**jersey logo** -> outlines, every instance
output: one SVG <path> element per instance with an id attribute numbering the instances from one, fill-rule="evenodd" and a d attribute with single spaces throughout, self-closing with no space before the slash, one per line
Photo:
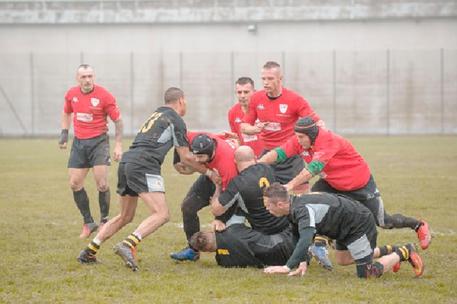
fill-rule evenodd
<path id="1" fill-rule="evenodd" d="M 269 180 L 265 177 L 261 177 L 259 180 L 258 184 L 261 189 L 265 188 L 270 186 L 270 184 Z"/>
<path id="2" fill-rule="evenodd" d="M 72 99 L 72 102 L 78 102 L 78 99 L 75 95 Z"/>
<path id="3" fill-rule="evenodd" d="M 76 115 L 76 120 L 83 122 L 89 122 L 93 121 L 93 114 L 91 113 L 85 113 L 77 112 Z"/>
<path id="4" fill-rule="evenodd" d="M 306 156 L 304 157 L 310 156 L 310 153 L 307 151 L 303 151 L 302 154 L 302 156 Z"/>
<path id="5" fill-rule="evenodd" d="M 100 102 L 100 100 L 96 98 L 92 97 L 90 101 L 91 101 L 91 103 L 95 108 Z"/>
<path id="6" fill-rule="evenodd" d="M 264 110 L 265 108 L 263 104 L 259 104 L 258 106 L 257 104 L 257 109 L 260 110 Z"/>
<path id="7" fill-rule="evenodd" d="M 236 123 L 241 123 L 242 120 L 238 117 L 236 117 L 234 121 Z"/>
<path id="8" fill-rule="evenodd" d="M 282 114 L 286 113 L 288 106 L 287 104 L 279 104 L 279 109 Z"/>
<path id="9" fill-rule="evenodd" d="M 217 249 L 217 254 L 222 255 L 228 255 L 230 254 L 228 249 Z"/>

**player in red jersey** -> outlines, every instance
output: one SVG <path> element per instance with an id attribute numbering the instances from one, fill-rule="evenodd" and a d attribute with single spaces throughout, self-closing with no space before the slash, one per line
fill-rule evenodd
<path id="1" fill-rule="evenodd" d="M 216 134 L 188 132 L 190 147 L 198 162 L 205 165 L 208 169 L 209 174 L 200 175 L 189 190 L 184 199 L 181 206 L 184 230 L 188 241 L 196 232 L 200 231 L 200 224 L 198 215 L 198 211 L 210 204 L 210 199 L 216 189 L 215 185 L 212 181 L 213 172 L 219 173 L 221 181 L 221 186 L 224 191 L 229 182 L 238 174 L 234 158 L 234 153 L 235 147 L 225 140 Z M 170 254 L 171 259 L 183 261 L 187 260 L 194 261 L 198 260 L 200 253 L 189 246 L 180 251 Z M 191 172 L 183 171 L 181 166 L 177 166 L 178 160 L 175 158 L 175 167 L 180 173 L 187 174 Z"/>
<path id="2" fill-rule="evenodd" d="M 387 229 L 408 227 L 416 231 L 423 250 L 429 247 L 431 236 L 427 222 L 398 214 L 389 215 L 385 211 L 381 196 L 367 163 L 355 149 L 350 142 L 338 135 L 318 126 L 311 117 L 305 117 L 298 120 L 295 126 L 295 136 L 291 138 L 284 144 L 277 148 L 272 150 L 262 157 L 258 162 L 273 163 L 278 162 L 295 155 L 301 155 L 307 165 L 303 170 L 286 185 L 287 190 L 293 189 L 295 185 L 308 181 L 318 174 L 321 178 L 313 185 L 312 191 L 335 193 L 343 194 L 363 204 L 373 213 L 377 226 Z"/>
<path id="3" fill-rule="evenodd" d="M 264 90 L 258 91 L 252 95 L 248 112 L 244 117 L 240 126 L 243 133 L 250 135 L 259 134 L 265 146 L 268 150 L 278 147 L 294 135 L 294 124 L 299 117 L 310 116 L 322 126 L 323 123 L 306 100 L 296 93 L 283 87 L 282 82 L 283 77 L 280 66 L 277 62 L 268 61 L 263 67 L 261 74 Z M 259 123 L 255 124 L 258 118 Z"/>
<path id="4" fill-rule="evenodd" d="M 250 100 L 251 97 L 255 91 L 254 86 L 254 82 L 251 78 L 247 77 L 240 77 L 236 82 L 235 92 L 238 102 L 229 109 L 228 116 L 228 121 L 232 132 L 238 136 L 241 145 L 245 145 L 249 146 L 253 149 L 256 156 L 260 156 L 263 151 L 263 143 L 259 138 L 258 134 L 249 135 L 241 132 L 240 125 L 245 114 L 247 113 Z"/>
<path id="5" fill-rule="evenodd" d="M 93 68 L 89 65 L 83 64 L 78 67 L 76 78 L 78 85 L 69 89 L 65 96 L 65 101 L 61 119 L 61 125 L 62 129 L 59 144 L 61 149 L 67 149 L 68 131 L 71 125 L 71 117 L 73 112 L 74 138 L 68 163 L 70 184 L 76 204 L 83 217 L 84 223 L 80 238 L 86 238 L 99 227 L 91 215 L 88 196 L 84 188 L 84 181 L 91 167 L 92 168 L 99 195 L 99 200 L 101 224 L 105 223 L 108 219 L 110 203 L 110 193 L 108 185 L 108 167 L 111 162 L 110 157 L 107 119 L 108 115 L 115 125 L 115 145 L 113 155 L 114 161 L 119 161 L 122 155 L 122 135 L 123 125 L 120 112 L 113 95 L 104 88 L 94 83 L 95 75 Z"/>

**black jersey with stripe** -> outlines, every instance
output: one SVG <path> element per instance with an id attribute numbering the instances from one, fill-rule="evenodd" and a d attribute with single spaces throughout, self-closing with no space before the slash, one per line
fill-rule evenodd
<path id="1" fill-rule="evenodd" d="M 185 123 L 175 110 L 167 106 L 162 106 L 157 109 L 145 122 L 137 134 L 128 151 L 123 154 L 122 162 L 130 162 L 147 167 L 161 165 L 167 153 L 173 146 L 178 147 L 189 145 L 186 135 L 187 131 Z"/>
<path id="2" fill-rule="evenodd" d="M 290 217 L 291 222 L 298 226 L 299 231 L 307 227 L 314 227 L 318 235 L 324 235 L 336 240 L 344 240 L 356 232 L 361 228 L 365 226 L 370 217 L 371 213 L 365 206 L 347 197 L 341 195 L 325 193 L 312 193 L 301 196 L 293 197 L 291 203 Z"/>
<path id="3" fill-rule="evenodd" d="M 219 197 L 219 202 L 227 209 L 232 208 L 236 205 L 237 213 L 245 216 L 253 229 L 268 234 L 273 234 L 278 233 L 287 228 L 290 224 L 287 217 L 276 217 L 270 214 L 266 209 L 263 202 L 263 189 L 271 184 L 275 181 L 274 173 L 272 169 L 269 165 L 259 163 L 251 166 L 243 170 L 239 175 L 232 179 L 227 188 Z"/>

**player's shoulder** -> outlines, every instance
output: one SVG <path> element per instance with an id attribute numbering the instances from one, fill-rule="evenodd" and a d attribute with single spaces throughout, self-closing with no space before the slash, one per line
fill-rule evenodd
<path id="1" fill-rule="evenodd" d="M 254 92 L 252 96 L 251 97 L 250 102 L 258 102 L 264 99 L 266 99 L 266 94 L 265 90 L 261 90 Z"/>
<path id="2" fill-rule="evenodd" d="M 66 95 L 66 96 L 73 95 L 73 96 L 77 94 L 81 93 L 80 88 L 79 86 L 74 86 L 72 87 L 71 87 L 67 90 Z"/>

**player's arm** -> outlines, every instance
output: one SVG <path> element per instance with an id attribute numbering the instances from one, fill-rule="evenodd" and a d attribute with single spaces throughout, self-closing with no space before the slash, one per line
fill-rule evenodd
<path id="1" fill-rule="evenodd" d="M 221 178 L 218 172 L 214 170 L 212 170 L 201 164 L 196 161 L 194 156 L 190 151 L 188 146 L 178 146 L 180 147 L 175 147 L 176 150 L 183 166 L 187 166 L 196 171 L 207 176 L 216 184 L 221 182 Z"/>
<path id="2" fill-rule="evenodd" d="M 278 147 L 276 148 L 271 150 L 262 156 L 258 161 L 260 163 L 273 164 L 282 162 L 288 158 L 286 153 L 284 149 L 282 147 Z"/>
<path id="3" fill-rule="evenodd" d="M 254 135 L 260 133 L 265 126 L 267 124 L 263 122 L 259 122 L 254 125 L 247 123 L 244 122 L 240 124 L 240 131 L 245 134 L 250 135 Z"/>
<path id="4" fill-rule="evenodd" d="M 307 167 L 305 168 L 296 176 L 290 181 L 285 186 L 288 191 L 293 189 L 297 186 L 309 181 L 312 178 L 323 170 L 324 166 L 323 162 L 313 160 L 313 161 L 309 163 Z"/>
<path id="5" fill-rule="evenodd" d="M 271 266 L 264 269 L 264 272 L 269 274 L 280 273 L 289 273 L 293 269 L 300 265 L 299 272 L 296 271 L 290 274 L 299 273 L 303 275 L 306 270 L 305 264 L 309 258 L 308 255 L 308 249 L 312 242 L 313 237 L 315 233 L 315 227 L 307 227 L 299 230 L 300 237 L 294 250 L 291 256 L 287 262 L 285 266 Z"/>
<path id="6" fill-rule="evenodd" d="M 221 193 L 221 186 L 218 184 L 216 184 L 216 188 L 214 193 L 212 197 L 210 202 L 211 210 L 214 216 L 219 216 L 223 214 L 224 214 L 227 209 L 220 203 L 219 198 L 219 197 Z"/>
<path id="7" fill-rule="evenodd" d="M 115 161 L 119 161 L 121 159 L 122 155 L 122 144 L 123 126 L 123 122 L 120 116 L 119 117 L 115 122 L 114 120 L 115 130 L 115 144 L 113 154 L 113 158 Z"/>
<path id="8" fill-rule="evenodd" d="M 62 111 L 61 118 L 61 133 L 58 144 L 59 144 L 60 149 L 66 149 L 67 146 L 69 129 L 71 125 L 71 113 L 67 113 L 64 111 Z"/>

